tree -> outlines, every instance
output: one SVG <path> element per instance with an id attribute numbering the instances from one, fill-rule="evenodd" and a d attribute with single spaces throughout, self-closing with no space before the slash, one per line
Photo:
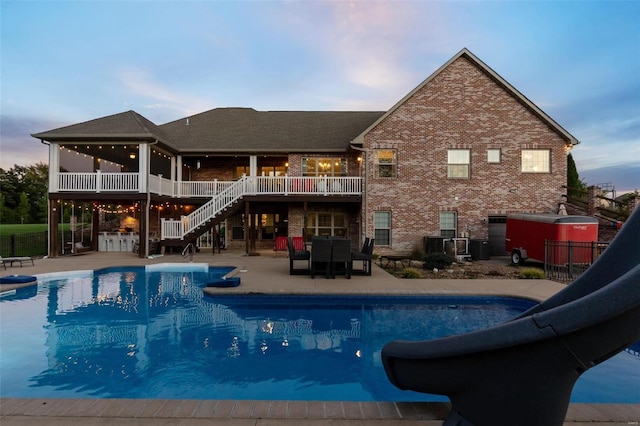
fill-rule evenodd
<path id="1" fill-rule="evenodd" d="M 31 223 L 29 220 L 29 201 L 26 193 L 22 192 L 20 195 L 20 199 L 17 210 L 17 213 L 21 224 L 27 223 Z"/>
<path id="2" fill-rule="evenodd" d="M 569 188 L 584 190 L 586 190 L 587 185 L 580 179 L 575 162 L 573 158 L 571 153 L 569 153 L 567 159 L 567 184 Z"/>
<path id="3" fill-rule="evenodd" d="M 48 171 L 48 164 L 39 163 L 26 167 L 16 165 L 8 170 L 0 169 L 0 190 L 2 194 L 2 200 L 0 204 L 2 223 L 41 223 L 46 222 L 47 215 Z M 26 197 L 26 204 L 22 198 L 23 193 Z"/>

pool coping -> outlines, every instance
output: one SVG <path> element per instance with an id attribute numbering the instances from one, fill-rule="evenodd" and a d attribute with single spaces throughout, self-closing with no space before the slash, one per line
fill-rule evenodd
<path id="1" fill-rule="evenodd" d="M 441 402 L 400 402 L 324 401 L 247 400 L 114 399 L 110 398 L 92 399 L 36 398 L 0 398 L 0 419 L 21 418 L 74 418 L 123 419 L 228 419 L 329 420 L 393 421 L 404 420 L 444 420 L 451 407 L 449 403 Z M 621 422 L 629 425 L 636 424 L 640 419 L 640 404 L 611 404 L 571 403 L 564 423 L 597 422 Z"/>

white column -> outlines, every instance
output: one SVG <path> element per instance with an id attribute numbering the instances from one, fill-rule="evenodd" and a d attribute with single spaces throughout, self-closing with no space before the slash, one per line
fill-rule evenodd
<path id="1" fill-rule="evenodd" d="M 257 156 L 253 155 L 251 155 L 250 158 L 250 177 L 256 177 L 257 175 Z"/>
<path id="2" fill-rule="evenodd" d="M 175 177 L 176 184 L 175 184 L 177 187 L 175 192 L 178 197 L 182 197 L 182 166 L 183 168 L 182 160 L 182 156 L 177 154 L 176 161 L 175 169 L 176 173 L 176 179 Z M 172 169 L 174 169 L 173 166 Z"/>
<path id="3" fill-rule="evenodd" d="M 144 193 L 148 192 L 148 179 L 150 159 L 150 153 L 149 144 L 145 143 L 140 143 L 139 148 L 139 192 Z"/>
<path id="4" fill-rule="evenodd" d="M 49 146 L 49 192 L 53 193 L 58 192 L 58 176 L 60 167 L 59 166 L 59 144 L 51 142 Z"/>

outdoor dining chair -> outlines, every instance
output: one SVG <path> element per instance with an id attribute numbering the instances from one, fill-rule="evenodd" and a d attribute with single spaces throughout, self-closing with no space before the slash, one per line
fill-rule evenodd
<path id="1" fill-rule="evenodd" d="M 360 251 L 355 251 L 351 253 L 351 265 L 352 273 L 357 273 L 361 275 L 366 275 L 370 276 L 372 268 L 373 251 L 375 239 L 366 238 L 362 248 Z M 353 267 L 353 261 L 362 261 L 362 269 L 356 271 Z"/>
<path id="2" fill-rule="evenodd" d="M 310 270 L 310 263 L 311 255 L 309 251 L 305 250 L 296 250 L 293 244 L 291 237 L 287 237 L 286 240 L 287 249 L 288 249 L 290 268 L 290 275 L 296 275 L 309 274 Z M 307 267 L 303 269 L 294 269 L 294 260 L 303 261 L 307 261 Z"/>
<path id="3" fill-rule="evenodd" d="M 332 244 L 332 240 L 324 238 L 313 238 L 312 241 L 311 266 L 311 278 L 314 278 L 316 274 L 319 270 L 323 270 L 326 278 L 329 278 L 331 274 L 331 264 Z"/>
<path id="4" fill-rule="evenodd" d="M 332 239 L 331 276 L 334 279 L 337 271 L 344 271 L 346 278 L 350 279 L 352 266 L 351 255 L 351 241 L 343 238 L 341 239 Z"/>

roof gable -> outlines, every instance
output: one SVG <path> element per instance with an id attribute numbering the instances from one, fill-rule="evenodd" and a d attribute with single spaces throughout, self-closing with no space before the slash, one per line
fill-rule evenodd
<path id="1" fill-rule="evenodd" d="M 173 145 L 163 131 L 156 125 L 149 120 L 132 110 L 60 128 L 30 135 L 36 138 L 49 141 L 82 140 L 86 141 L 97 140 L 145 140 L 152 141 L 157 140 Z"/>
<path id="2" fill-rule="evenodd" d="M 420 90 L 427 85 L 454 62 L 460 58 L 464 57 L 477 67 L 500 86 L 507 92 L 531 111 L 542 121 L 568 143 L 574 145 L 579 143 L 578 140 L 509 83 L 468 50 L 464 48 L 455 55 L 422 82 L 393 106 L 389 110 L 354 139 L 354 143 L 359 144 L 363 144 L 365 135 L 373 129 L 386 118 L 392 114 L 402 105 L 416 94 Z"/>

